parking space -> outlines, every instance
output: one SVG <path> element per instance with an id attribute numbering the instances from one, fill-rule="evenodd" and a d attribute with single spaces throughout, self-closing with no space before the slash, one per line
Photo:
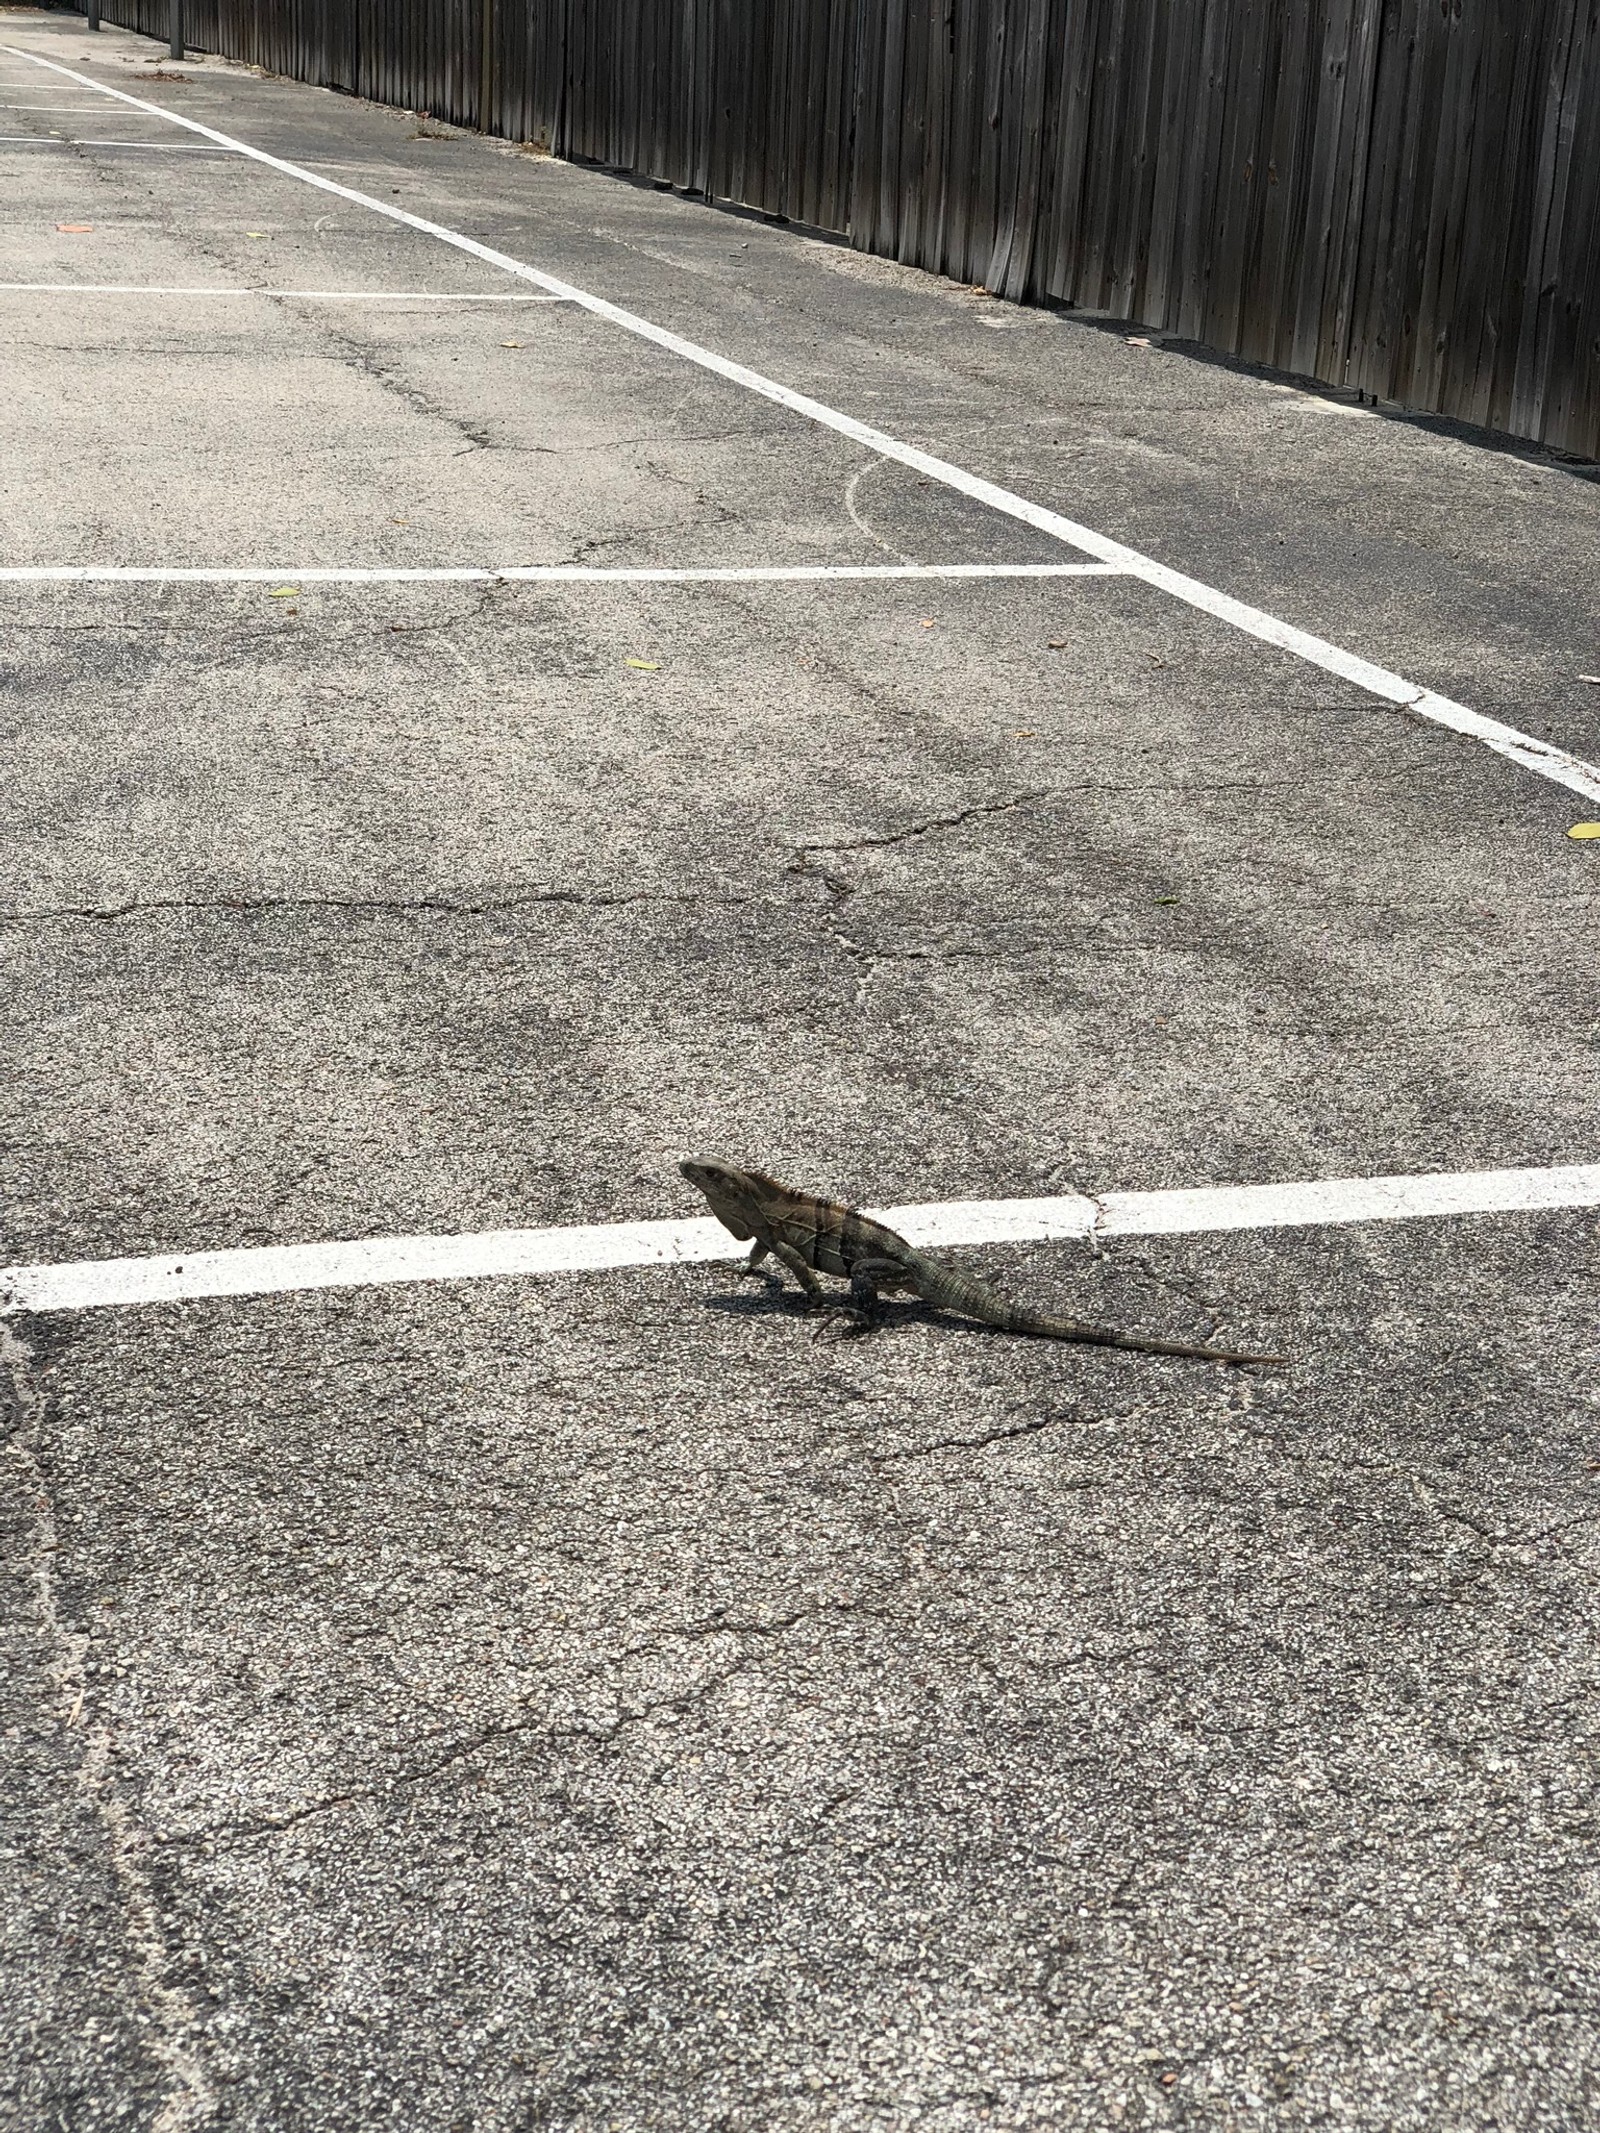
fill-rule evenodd
<path id="1" fill-rule="evenodd" d="M 21 2123 L 102 2126 L 1567 2126 L 1597 2079 L 1590 1740 L 1595 1488 L 1594 863 L 1573 822 L 1600 813 L 1600 491 L 1583 470 L 1403 423 L 511 149 L 51 15 L 0 16 L 0 539 L 2 1360 L 12 1389 L 7 1839 L 27 1865 L 5 1931 L 23 2019 L 8 2098 Z M 1451 1219 L 1291 1220 L 1051 1243 L 1044 1220 L 969 1263 L 1019 1299 L 1155 1334 L 1284 1350 L 1286 1370 L 1249 1373 L 1002 1337 L 899 1306 L 871 1339 L 836 1341 L 726 1265 L 663 1265 L 42 1310 L 19 1270 L 291 1245 L 677 1221 L 702 1214 L 676 1163 L 701 1151 L 870 1205 L 970 1210 L 1005 1201 L 1510 1169 L 1546 1175 Z M 92 92 L 118 88 L 265 152 L 273 166 Z"/>

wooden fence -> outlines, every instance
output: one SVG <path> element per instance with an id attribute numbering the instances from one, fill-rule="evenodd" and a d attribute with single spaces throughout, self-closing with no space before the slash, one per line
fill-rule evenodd
<path id="1" fill-rule="evenodd" d="M 714 0 L 181 0 L 190 41 L 274 71 L 435 115 L 840 233 L 856 245 L 1027 300 L 1057 299 L 1317 379 L 1600 459 L 1600 0 Z M 173 0 L 106 0 L 105 17 L 165 38 Z"/>

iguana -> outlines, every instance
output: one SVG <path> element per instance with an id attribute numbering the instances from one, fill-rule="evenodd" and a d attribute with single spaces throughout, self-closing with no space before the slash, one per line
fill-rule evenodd
<path id="1" fill-rule="evenodd" d="M 754 1240 L 745 1272 L 753 1272 L 770 1253 L 797 1278 L 812 1305 L 825 1301 L 818 1271 L 849 1280 L 849 1313 L 863 1329 L 878 1316 L 880 1290 L 907 1290 L 937 1309 L 947 1309 L 1008 1332 L 1233 1364 L 1277 1364 L 1285 1359 L 1150 1338 L 1026 1311 L 978 1281 L 925 1255 L 889 1228 L 857 1210 L 794 1190 L 769 1176 L 714 1160 L 686 1160 L 680 1172 L 703 1194 L 716 1218 L 737 1238 Z"/>

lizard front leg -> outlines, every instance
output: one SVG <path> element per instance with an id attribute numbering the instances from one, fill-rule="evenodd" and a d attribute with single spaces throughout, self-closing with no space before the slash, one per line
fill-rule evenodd
<path id="1" fill-rule="evenodd" d="M 764 1281 L 770 1293 L 781 1295 L 785 1292 L 782 1277 L 763 1267 L 763 1263 L 774 1250 L 772 1243 L 758 1238 L 754 1244 L 748 1258 L 739 1270 L 739 1280 L 754 1278 Z"/>
<path id="2" fill-rule="evenodd" d="M 780 1238 L 772 1239 L 771 1250 L 800 1284 L 806 1296 L 809 1308 L 825 1302 L 825 1292 L 813 1269 L 796 1249 Z"/>

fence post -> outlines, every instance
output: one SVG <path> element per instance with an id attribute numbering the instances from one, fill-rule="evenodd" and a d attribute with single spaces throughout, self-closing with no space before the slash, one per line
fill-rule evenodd
<path id="1" fill-rule="evenodd" d="M 99 0 L 86 0 L 86 26 L 88 30 L 97 32 L 100 28 L 100 9 Z"/>
<path id="2" fill-rule="evenodd" d="M 184 34 L 184 11 L 183 0 L 169 0 L 170 40 L 170 56 L 177 61 L 185 57 Z"/>

